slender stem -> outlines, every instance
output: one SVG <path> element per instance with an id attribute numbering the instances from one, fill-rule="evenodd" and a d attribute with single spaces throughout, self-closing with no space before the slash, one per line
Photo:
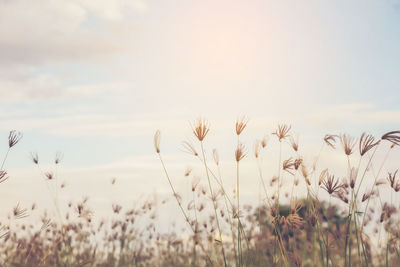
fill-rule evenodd
<path id="1" fill-rule="evenodd" d="M 238 227 L 238 243 L 237 241 L 238 247 L 238 254 L 239 260 L 238 258 L 239 264 L 240 267 L 242 264 L 242 258 L 241 243 L 240 224 L 239 218 L 240 210 L 239 190 L 239 161 L 237 161 L 237 166 L 236 170 L 237 170 L 236 174 L 237 180 L 236 196 L 237 198 L 237 208 L 236 212 Z"/>
<path id="2" fill-rule="evenodd" d="M 225 194 L 225 191 L 223 191 L 224 196 L 224 200 L 226 208 L 231 231 L 233 248 L 235 259 L 236 266 L 238 266 L 237 255 L 236 247 L 236 243 L 235 239 L 232 219 L 230 214 L 230 210 L 228 204 L 227 198 Z M 219 165 L 217 165 L 218 173 L 218 175 L 221 187 L 224 188 L 223 186 L 223 182 L 221 173 Z"/>
<path id="3" fill-rule="evenodd" d="M 218 217 L 216 204 L 216 200 L 212 189 L 208 168 L 206 161 L 204 149 L 203 145 L 203 141 L 201 141 L 201 148 L 203 156 L 203 161 L 205 166 L 208 182 L 209 187 L 213 204 L 215 214 L 217 225 L 219 232 L 219 237 L 221 244 L 223 258 L 225 267 L 227 266 L 226 258 L 225 253 L 222 237 L 221 230 Z"/>
<path id="4" fill-rule="evenodd" d="M 226 192 L 223 186 L 220 182 L 217 177 L 212 170 L 208 167 L 208 170 L 209 172 L 212 176 L 218 185 L 219 185 L 222 192 L 229 204 L 233 212 L 234 209 L 234 205 L 233 202 L 226 193 Z M 246 233 L 243 231 L 242 230 L 242 234 L 246 242 L 248 247 L 249 247 L 248 240 L 246 237 Z M 203 162 L 203 159 L 199 156 L 197 156 L 198 159 L 202 162 Z M 239 216 L 239 219 L 238 217 L 239 222 L 241 221 Z M 242 223 L 241 224 L 242 226 Z"/>
<path id="5" fill-rule="evenodd" d="M 0 169 L 2 172 L 3 170 L 4 165 L 9 153 L 10 149 L 10 147 L 9 147 L 6 153 L 1 166 Z"/>
<path id="6" fill-rule="evenodd" d="M 173 186 L 168 173 L 166 169 L 165 165 L 160 153 L 157 153 L 159 157 L 159 159 L 162 165 L 163 169 L 165 173 L 170 186 L 174 196 L 186 221 L 190 227 L 194 235 L 197 235 L 197 233 L 190 222 L 189 218 L 183 208 L 181 203 L 178 198 L 178 196 Z M 210 262 L 211 266 L 215 266 L 214 265 L 209 255 L 203 245 L 201 241 L 199 239 L 199 243 L 200 247 L 205 254 L 205 257 L 206 255 L 208 261 Z"/>

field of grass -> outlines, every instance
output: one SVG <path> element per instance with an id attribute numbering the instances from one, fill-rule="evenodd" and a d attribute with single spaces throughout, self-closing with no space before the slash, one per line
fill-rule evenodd
<path id="1" fill-rule="evenodd" d="M 334 150 L 337 155 L 346 159 L 347 163 L 343 168 L 348 175 L 339 178 L 333 170 L 319 166 L 319 154 L 313 163 L 308 166 L 299 150 L 299 144 L 289 125 L 279 125 L 274 133 L 255 141 L 254 146 L 251 150 L 242 143 L 241 138 L 245 132 L 248 120 L 245 116 L 235 122 L 237 140 L 235 152 L 235 190 L 226 188 L 220 169 L 221 164 L 217 150 L 205 151 L 205 145 L 210 128 L 208 120 L 198 119 L 191 125 L 196 142 L 183 141 L 183 149 L 198 161 L 204 172 L 202 179 L 191 177 L 191 169 L 187 169 L 185 176 L 192 178 L 190 199 L 182 198 L 183 192 L 179 192 L 164 160 L 160 130 L 154 134 L 154 148 L 170 188 L 171 198 L 179 208 L 180 216 L 176 220 L 183 223 L 169 234 L 160 232 L 155 221 L 156 216 L 154 207 L 158 204 L 156 198 L 143 201 L 132 207 L 112 206 L 110 222 L 93 220 L 87 198 L 69 203 L 67 212 L 60 212 L 59 193 L 65 185 L 60 183 L 56 172 L 42 172 L 37 154 L 32 154 L 32 161 L 42 173 L 43 179 L 53 200 L 57 216 L 53 217 L 44 212 L 41 222 L 31 222 L 27 216 L 38 207 L 27 207 L 15 206 L 10 217 L 0 219 L 0 266 L 327 266 L 400 266 L 400 222 L 398 196 L 400 189 L 400 180 L 397 169 L 384 173 L 386 162 L 400 146 L 400 131 L 387 132 L 378 138 L 364 132 L 358 139 L 347 134 L 327 135 L 321 140 L 321 149 Z M 247 178 L 240 166 L 245 157 L 255 161 L 258 170 L 261 194 L 257 205 L 242 204 L 240 184 Z M 272 138 L 278 141 L 277 164 L 274 177 L 265 177 L 263 166 L 263 152 L 268 149 Z M 0 175 L 0 186 L 6 186 L 8 176 L 3 167 L 9 153 L 22 137 L 20 133 L 11 130 L 9 137 L 9 148 L 4 158 Z M 282 190 L 284 180 L 290 181 L 289 192 Z M 284 145 L 290 147 L 291 155 L 282 152 Z M 54 162 L 55 166 L 60 164 L 62 157 L 59 153 Z M 376 157 L 377 151 L 385 151 L 382 159 Z M 391 197 L 382 197 L 383 192 Z"/>

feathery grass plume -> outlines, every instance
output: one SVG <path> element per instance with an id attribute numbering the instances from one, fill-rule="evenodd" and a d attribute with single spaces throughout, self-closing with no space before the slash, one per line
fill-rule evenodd
<path id="1" fill-rule="evenodd" d="M 118 204 L 114 204 L 116 203 L 112 204 L 112 209 L 115 214 L 119 214 L 122 209 L 122 206 Z"/>
<path id="2" fill-rule="evenodd" d="M 394 145 L 396 145 L 400 146 L 400 131 L 392 131 L 385 134 L 381 137 L 382 140 L 386 140 L 390 142 Z"/>
<path id="3" fill-rule="evenodd" d="M 4 225 L 0 227 L 0 240 L 4 238 L 4 239 L 8 239 L 10 234 L 9 226 L 4 226 Z"/>
<path id="4" fill-rule="evenodd" d="M 51 226 L 51 219 L 45 218 L 43 218 L 42 221 L 42 225 L 40 229 L 41 232 L 46 230 L 50 228 Z"/>
<path id="5" fill-rule="evenodd" d="M 355 185 L 358 172 L 358 169 L 357 169 L 353 167 L 352 167 L 350 171 L 350 179 L 349 177 L 350 182 L 350 184 L 349 182 L 351 188 L 354 189 Z"/>
<path id="6" fill-rule="evenodd" d="M 157 130 L 154 135 L 154 145 L 155 149 L 158 154 L 160 153 L 160 130 Z"/>
<path id="7" fill-rule="evenodd" d="M 296 137 L 293 137 L 293 135 L 290 135 L 289 138 L 289 140 L 294 151 L 297 152 L 298 152 L 298 140 L 299 138 L 297 134 Z"/>
<path id="8" fill-rule="evenodd" d="M 388 172 L 388 175 L 387 180 L 389 181 L 390 187 L 396 191 L 397 193 L 400 189 L 400 183 L 397 179 L 396 177 L 398 172 L 398 170 L 397 170 L 393 173 Z"/>
<path id="9" fill-rule="evenodd" d="M 341 200 L 345 203 L 347 204 L 349 203 L 349 199 L 348 198 L 345 194 L 344 190 L 339 190 L 335 192 L 334 191 L 333 196 L 336 197 Z"/>
<path id="10" fill-rule="evenodd" d="M 307 184 L 311 186 L 311 182 L 309 178 L 309 172 L 303 163 L 302 165 L 301 163 L 301 171 L 302 175 L 304 178 Z"/>
<path id="11" fill-rule="evenodd" d="M 39 162 L 39 158 L 37 152 L 31 152 L 31 159 L 33 162 L 33 163 L 37 165 Z"/>
<path id="12" fill-rule="evenodd" d="M 294 161 L 294 166 L 295 170 L 299 170 L 297 169 L 302 165 L 303 161 L 303 159 L 301 158 L 299 158 Z"/>
<path id="13" fill-rule="evenodd" d="M 51 172 L 45 172 L 44 174 L 47 179 L 50 180 L 54 179 L 54 174 Z"/>
<path id="14" fill-rule="evenodd" d="M 239 118 L 236 121 L 235 126 L 236 134 L 239 135 L 241 134 L 247 125 L 247 124 L 249 120 L 246 116 L 243 116 Z"/>
<path id="15" fill-rule="evenodd" d="M 1 169 L 0 174 L 0 183 L 1 183 L 5 181 L 10 177 L 7 176 L 7 172 L 6 171 L 2 171 Z"/>
<path id="16" fill-rule="evenodd" d="M 330 195 L 336 192 L 338 192 L 342 190 L 342 185 L 338 179 L 335 179 L 334 175 L 330 175 L 327 173 L 326 177 L 322 182 L 322 188 L 327 191 Z"/>
<path id="17" fill-rule="evenodd" d="M 360 155 L 362 156 L 375 146 L 379 144 L 381 140 L 375 141 L 375 139 L 372 135 L 366 134 L 364 131 L 361 136 L 359 142 L 359 147 Z"/>
<path id="18" fill-rule="evenodd" d="M 237 147 L 235 151 L 235 158 L 238 163 L 240 161 L 246 156 L 247 152 L 247 151 L 245 147 L 242 143 L 239 143 L 237 146 Z"/>
<path id="19" fill-rule="evenodd" d="M 259 155 L 261 148 L 261 141 L 257 139 L 254 144 L 254 155 L 256 159 L 257 157 L 258 159 Z"/>
<path id="20" fill-rule="evenodd" d="M 290 212 L 293 213 L 298 213 L 301 208 L 303 207 L 302 203 L 296 200 L 292 201 L 291 200 L 290 207 Z"/>
<path id="21" fill-rule="evenodd" d="M 291 128 L 292 127 L 285 124 L 283 125 L 278 124 L 278 129 L 274 132 L 272 134 L 277 136 L 280 142 L 281 142 L 281 140 L 286 138 L 290 135 L 288 134 Z"/>
<path id="22" fill-rule="evenodd" d="M 203 141 L 210 129 L 210 125 L 208 121 L 205 119 L 198 118 L 193 124 L 193 126 L 191 123 L 191 127 L 194 134 L 198 139 L 201 143 Z"/>
<path id="23" fill-rule="evenodd" d="M 188 177 L 192 171 L 192 167 L 188 166 L 187 166 L 185 170 L 184 175 L 186 177 Z"/>
<path id="24" fill-rule="evenodd" d="M 334 135 L 326 134 L 324 138 L 325 143 L 332 148 L 335 149 L 336 138 L 340 138 L 339 137 L 338 135 Z"/>
<path id="25" fill-rule="evenodd" d="M 17 204 L 13 209 L 13 215 L 15 219 L 20 219 L 24 218 L 28 216 L 27 209 L 25 208 L 21 208 L 18 202 Z"/>
<path id="26" fill-rule="evenodd" d="M 194 177 L 191 184 L 191 188 L 192 192 L 196 192 L 195 191 L 200 182 L 200 178 L 198 177 Z"/>
<path id="27" fill-rule="evenodd" d="M 217 149 L 213 149 L 212 151 L 213 153 L 213 157 L 214 161 L 217 166 L 219 165 L 219 155 Z"/>
<path id="28" fill-rule="evenodd" d="M 63 153 L 59 151 L 57 151 L 55 155 L 55 159 L 54 160 L 55 164 L 59 164 L 63 158 Z"/>
<path id="29" fill-rule="evenodd" d="M 364 193 L 362 198 L 362 202 L 364 202 L 376 194 L 377 194 L 377 192 L 373 190 L 369 190 L 371 191 L 368 191 Z"/>
<path id="30" fill-rule="evenodd" d="M 304 221 L 299 215 L 297 212 L 295 213 L 291 213 L 287 216 L 287 220 L 286 220 L 290 227 L 291 226 L 294 229 L 292 230 L 297 230 L 301 229 L 305 222 Z"/>
<path id="31" fill-rule="evenodd" d="M 345 154 L 349 156 L 350 155 L 353 153 L 354 145 L 355 147 L 356 140 L 349 135 L 347 134 L 343 134 L 340 136 L 341 140 L 340 138 Z"/>
<path id="32" fill-rule="evenodd" d="M 325 177 L 326 177 L 328 173 L 328 169 L 324 169 L 321 173 L 319 177 L 318 183 L 319 187 L 325 179 Z"/>
<path id="33" fill-rule="evenodd" d="M 282 169 L 287 172 L 293 175 L 294 175 L 294 173 L 290 171 L 294 169 L 294 160 L 291 158 L 288 159 L 283 161 L 282 165 Z"/>
<path id="34" fill-rule="evenodd" d="M 269 136 L 265 135 L 261 141 L 261 145 L 263 149 L 267 146 L 269 138 Z"/>
<path id="35" fill-rule="evenodd" d="M 190 140 L 187 140 L 182 142 L 183 151 L 186 153 L 194 155 L 196 158 L 199 155 L 194 146 Z"/>
<path id="36" fill-rule="evenodd" d="M 8 139 L 9 147 L 10 148 L 11 148 L 19 142 L 22 137 L 23 136 L 21 132 L 18 132 L 14 130 L 10 131 Z"/>

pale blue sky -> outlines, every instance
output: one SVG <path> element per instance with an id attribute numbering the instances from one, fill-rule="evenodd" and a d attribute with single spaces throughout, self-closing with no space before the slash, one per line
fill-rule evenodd
<path id="1" fill-rule="evenodd" d="M 247 114 L 251 119 L 247 141 L 250 147 L 255 137 L 271 132 L 278 122 L 291 123 L 311 148 L 318 147 L 324 133 L 348 131 L 356 136 L 365 130 L 377 135 L 400 127 L 400 0 L 364 1 L 162 1 L 128 0 L 100 1 L 74 0 L 70 1 L 28 0 L 0 1 L 0 66 L 1 136 L 5 151 L 7 131 L 14 128 L 24 132 L 24 138 L 10 156 L 6 166 L 22 185 L 34 169 L 28 157 L 30 151 L 37 151 L 44 163 L 51 160 L 56 150 L 64 152 L 66 171 L 88 180 L 113 176 L 112 171 L 123 177 L 135 176 L 132 171 L 150 177 L 159 171 L 154 158 L 152 135 L 156 129 L 162 129 L 165 154 L 178 154 L 180 141 L 191 132 L 187 121 L 203 116 L 209 118 L 214 128 L 210 146 L 220 146 L 224 155 L 231 153 L 231 144 L 222 142 L 233 138 L 233 124 L 238 114 Z M 140 169 L 121 167 L 118 162 L 128 162 L 141 161 Z M 101 169 L 110 165 L 108 173 Z M 154 170 L 147 174 L 146 167 Z"/>

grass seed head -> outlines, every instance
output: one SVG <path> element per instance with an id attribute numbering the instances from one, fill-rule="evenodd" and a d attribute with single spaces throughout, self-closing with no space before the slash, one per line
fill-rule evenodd
<path id="1" fill-rule="evenodd" d="M 9 148 L 13 147 L 14 146 L 19 142 L 22 137 L 23 136 L 21 132 L 18 132 L 14 130 L 10 131 L 8 139 Z"/>
<path id="2" fill-rule="evenodd" d="M 354 149 L 353 151 L 356 141 L 356 140 L 347 134 L 342 134 L 341 137 L 341 141 L 344 151 L 347 156 L 351 155 L 354 151 Z"/>
<path id="3" fill-rule="evenodd" d="M 191 154 L 195 156 L 196 158 L 198 155 L 198 154 L 194 146 L 190 140 L 187 140 L 182 142 L 183 150 L 185 152 L 189 154 Z"/>
<path id="4" fill-rule="evenodd" d="M 237 149 L 235 151 L 235 158 L 237 162 L 241 161 L 246 155 L 247 152 L 245 146 L 241 143 L 240 142 L 237 146 Z"/>
<path id="5" fill-rule="evenodd" d="M 191 126 L 194 134 L 200 142 L 202 142 L 206 136 L 210 129 L 210 125 L 208 121 L 204 119 L 197 119 Z"/>
<path id="6" fill-rule="evenodd" d="M 0 172 L 0 183 L 4 182 L 5 181 L 10 177 L 7 176 L 7 172 L 2 170 Z"/>
<path id="7" fill-rule="evenodd" d="M 58 151 L 57 151 L 55 155 L 55 161 L 54 159 L 55 164 L 59 164 L 63 158 L 63 156 L 62 152 Z"/>
<path id="8" fill-rule="evenodd" d="M 213 157 L 214 161 L 217 166 L 219 165 L 219 155 L 217 149 L 213 149 L 212 151 L 213 153 Z"/>
<path id="9" fill-rule="evenodd" d="M 31 152 L 31 159 L 33 163 L 37 165 L 39 162 L 39 158 L 37 152 Z"/>
<path id="10" fill-rule="evenodd" d="M 295 152 L 297 152 L 299 147 L 298 144 L 298 135 L 295 136 L 295 137 L 292 135 L 290 135 L 289 140 L 292 147 Z"/>
<path id="11" fill-rule="evenodd" d="M 160 130 L 157 130 L 154 135 L 154 143 L 155 149 L 157 153 L 160 153 Z"/>
<path id="12" fill-rule="evenodd" d="M 325 143 L 332 148 L 335 149 L 336 138 L 340 137 L 338 135 L 334 135 L 326 134 L 324 138 Z"/>
<path id="13" fill-rule="evenodd" d="M 362 156 L 366 153 L 371 149 L 380 143 L 380 140 L 376 141 L 375 142 L 375 138 L 371 135 L 369 135 L 364 132 L 361 136 L 359 142 L 359 147 L 360 155 Z"/>
<path id="14" fill-rule="evenodd" d="M 396 145 L 399 146 L 400 146 L 400 131 L 392 131 L 385 134 L 381 137 L 382 140 L 386 140 L 392 143 L 392 147 Z"/>
<path id="15" fill-rule="evenodd" d="M 243 131 L 246 127 L 249 120 L 246 116 L 243 116 L 239 118 L 236 121 L 235 126 L 236 134 L 239 136 Z"/>
<path id="16" fill-rule="evenodd" d="M 278 128 L 273 134 L 277 136 L 279 141 L 280 141 L 288 137 L 289 136 L 289 132 L 291 128 L 292 127 L 285 124 L 281 125 L 279 123 Z"/>

